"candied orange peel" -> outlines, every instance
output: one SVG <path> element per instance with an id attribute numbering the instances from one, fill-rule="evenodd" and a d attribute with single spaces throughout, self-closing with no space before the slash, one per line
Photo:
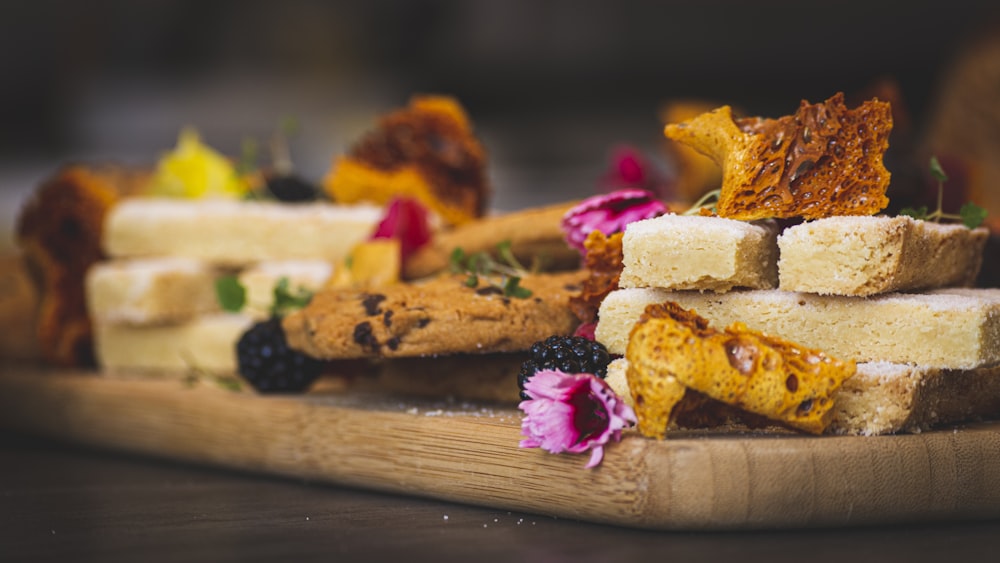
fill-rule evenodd
<path id="1" fill-rule="evenodd" d="M 775 119 L 751 118 L 734 119 L 730 106 L 723 106 L 684 122 L 665 126 L 664 133 L 669 138 L 685 144 L 710 157 L 722 167 L 724 175 L 716 213 L 722 217 L 744 220 L 799 217 L 813 219 L 837 215 L 874 215 L 889 205 L 885 192 L 891 176 L 882 162 L 892 127 L 892 117 L 889 103 L 873 99 L 852 110 L 845 107 L 842 92 L 821 103 L 810 104 L 803 99 L 796 114 Z"/>
<path id="2" fill-rule="evenodd" d="M 452 98 L 443 96 L 417 96 L 411 100 L 409 106 L 389 113 L 380 118 L 375 128 L 360 139 L 347 154 L 338 158 L 322 183 L 325 191 L 334 201 L 345 203 L 367 201 L 384 205 L 396 196 L 413 197 L 438 214 L 446 224 L 456 225 L 484 216 L 490 193 L 486 172 L 486 152 L 473 133 L 470 120 L 459 103 Z"/>
<path id="3" fill-rule="evenodd" d="M 663 439 L 679 404 L 691 390 L 718 401 L 812 434 L 822 433 L 829 423 L 833 404 L 832 395 L 855 371 L 855 362 L 835 359 L 818 350 L 808 348 L 749 329 L 741 323 L 734 323 L 721 332 L 711 328 L 706 319 L 671 302 L 649 305 L 631 333 L 626 353 L 628 368 L 626 375 L 638 418 L 638 429 L 645 436 Z"/>

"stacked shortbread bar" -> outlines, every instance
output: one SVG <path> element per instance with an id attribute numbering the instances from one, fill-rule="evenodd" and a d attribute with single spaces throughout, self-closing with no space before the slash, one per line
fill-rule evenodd
<path id="1" fill-rule="evenodd" d="M 1000 413 L 1000 290 L 970 288 L 980 268 L 988 230 L 918 221 L 908 217 L 834 217 L 801 223 L 767 237 L 768 226 L 716 218 L 667 216 L 629 224 L 623 239 L 624 266 L 619 289 L 609 294 L 600 307 L 596 337 L 614 354 L 625 354 L 631 330 L 648 304 L 670 301 L 692 310 L 720 329 L 735 322 L 858 363 L 857 373 L 837 391 L 832 422 L 827 432 L 870 435 L 927 428 L 931 425 Z M 625 377 L 610 377 L 627 395 Z"/>
<path id="2" fill-rule="evenodd" d="M 87 309 L 94 325 L 96 359 L 103 370 L 173 371 L 195 369 L 231 374 L 236 368 L 235 342 L 252 323 L 267 316 L 273 301 L 273 289 L 285 277 L 290 289 L 317 290 L 331 276 L 335 264 L 343 260 L 355 245 L 370 236 L 381 216 L 381 208 L 367 205 L 347 206 L 322 203 L 296 204 L 226 200 L 194 200 L 135 198 L 114 206 L 106 220 L 103 243 L 110 260 L 96 264 L 86 275 Z M 236 275 L 246 292 L 245 306 L 239 313 L 221 311 L 214 284 L 221 276 Z"/>

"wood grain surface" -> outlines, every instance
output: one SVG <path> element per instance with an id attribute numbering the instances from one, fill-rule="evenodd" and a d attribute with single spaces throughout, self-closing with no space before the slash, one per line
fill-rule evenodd
<path id="1" fill-rule="evenodd" d="M 439 404 L 333 392 L 281 397 L 229 391 L 204 380 L 192 386 L 176 379 L 110 378 L 83 372 L 57 372 L 24 365 L 4 365 L 0 381 L 0 426 L 78 443 L 172 459 L 486 506 L 639 528 L 703 530 L 818 527 L 1000 517 L 1000 423 L 983 423 L 921 434 L 878 437 L 814 437 L 752 433 L 728 434 L 690 434 L 656 442 L 631 434 L 608 448 L 603 464 L 595 470 L 583 469 L 587 456 L 557 455 L 518 448 L 520 415 L 517 411 L 470 404 Z"/>

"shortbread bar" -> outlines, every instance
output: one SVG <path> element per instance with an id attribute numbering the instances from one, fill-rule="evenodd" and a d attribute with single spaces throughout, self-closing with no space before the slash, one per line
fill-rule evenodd
<path id="1" fill-rule="evenodd" d="M 255 320 L 249 315 L 226 313 L 218 313 L 202 316 L 189 322 L 171 325 L 141 326 L 101 323 L 95 324 L 95 351 L 98 363 L 102 370 L 132 370 L 138 372 L 174 372 L 186 370 L 202 370 L 214 373 L 234 373 L 237 367 L 236 354 L 236 342 Z"/>
<path id="2" fill-rule="evenodd" d="M 623 269 L 619 283 L 621 287 L 656 287 L 674 289 L 692 289 L 724 292 L 736 287 L 767 289 L 777 286 L 777 229 L 774 223 L 768 221 L 751 223 L 715 217 L 668 214 L 660 217 L 629 223 L 623 237 Z"/>
<path id="3" fill-rule="evenodd" d="M 971 369 L 1000 363 L 1000 291 L 968 290 L 961 294 L 947 290 L 918 294 L 885 294 L 864 299 L 840 296 L 823 296 L 779 290 L 737 291 L 721 294 L 642 288 L 625 288 L 610 293 L 600 307 L 596 338 L 607 346 L 611 353 L 624 354 L 632 327 L 649 304 L 672 301 L 687 309 L 692 309 L 715 326 L 723 327 L 739 320 L 754 329 L 825 351 L 835 357 L 863 362 L 887 361 L 950 369 Z"/>
<path id="4" fill-rule="evenodd" d="M 182 256 L 199 259 L 218 265 L 239 266 L 267 260 L 320 259 L 336 262 L 346 257 L 353 246 L 369 237 L 381 217 L 382 211 L 377 206 L 317 203 L 294 205 L 276 202 L 221 200 L 188 200 L 161 198 L 133 198 L 119 203 L 109 213 L 105 223 L 104 236 L 105 251 L 113 258 L 163 256 Z"/>
<path id="5" fill-rule="evenodd" d="M 982 263 L 982 255 L 988 236 L 987 228 L 970 229 L 960 224 L 942 224 L 920 220 L 905 216 L 842 216 L 816 220 L 788 228 L 777 238 L 781 256 L 778 265 L 780 288 L 785 290 L 832 295 L 866 296 L 897 291 L 909 291 L 948 286 L 968 286 L 974 283 Z"/>

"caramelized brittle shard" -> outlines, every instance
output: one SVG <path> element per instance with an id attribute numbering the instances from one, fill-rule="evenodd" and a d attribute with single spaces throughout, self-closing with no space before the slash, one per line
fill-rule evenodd
<path id="1" fill-rule="evenodd" d="M 749 329 L 741 323 L 734 323 L 721 332 L 711 328 L 706 319 L 672 302 L 649 305 L 631 333 L 626 354 L 628 364 L 627 379 L 634 403 L 640 432 L 648 437 L 663 438 L 670 423 L 679 413 L 678 406 L 689 391 L 695 391 L 721 402 L 809 433 L 820 434 L 831 421 L 833 402 L 832 395 L 855 370 L 855 362 L 837 360 L 818 350 L 811 349 Z"/>
<path id="2" fill-rule="evenodd" d="M 666 125 L 665 135 L 713 158 L 723 168 L 723 181 L 717 209 L 719 216 L 744 220 L 802 217 L 812 219 L 835 215 L 874 215 L 889 205 L 885 193 L 891 175 L 882 162 L 892 127 L 891 107 L 886 101 L 870 100 L 853 110 L 845 107 L 842 92 L 823 102 L 812 105 L 803 100 L 795 114 L 776 119 L 750 118 L 733 119 L 731 107 L 725 106 L 678 124 Z"/>
<path id="3" fill-rule="evenodd" d="M 334 201 L 345 203 L 364 201 L 385 204 L 397 197 L 413 197 L 435 212 L 450 226 L 465 223 L 484 216 L 491 192 L 486 171 L 486 151 L 474 133 L 469 118 L 457 100 L 443 96 L 415 96 L 408 106 L 381 116 L 375 128 L 365 134 L 351 148 L 348 154 L 338 158 L 323 181 L 324 190 Z"/>
<path id="4" fill-rule="evenodd" d="M 140 192 L 145 187 L 146 175 L 111 167 L 90 167 L 82 165 L 71 165 L 62 169 L 36 189 L 18 216 L 17 239 L 27 265 L 39 290 L 40 300 L 37 321 L 37 336 L 39 347 L 45 360 L 60 366 L 89 366 L 94 364 L 91 324 L 86 306 L 83 281 L 88 268 L 103 258 L 102 241 L 104 218 L 111 207 L 125 194 Z"/>
<path id="5" fill-rule="evenodd" d="M 584 267 L 588 273 L 588 277 L 584 279 L 579 293 L 571 296 L 569 304 L 575 315 L 584 323 L 595 321 L 600 304 L 609 293 L 619 287 L 619 281 L 623 266 L 623 232 L 618 232 L 606 237 L 600 230 L 594 229 L 583 242 L 587 252 L 584 259 Z"/>

